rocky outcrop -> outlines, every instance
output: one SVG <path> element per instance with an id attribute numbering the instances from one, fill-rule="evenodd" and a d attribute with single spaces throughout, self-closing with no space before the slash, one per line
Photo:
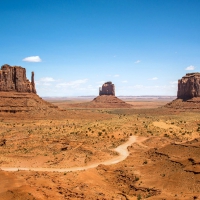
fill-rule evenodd
<path id="1" fill-rule="evenodd" d="M 15 66 L 3 65 L 0 71 L 0 118 L 16 117 L 19 118 L 35 117 L 38 118 L 48 117 L 53 117 L 53 116 L 57 117 L 63 115 L 60 109 L 56 106 L 50 103 L 45 101 L 36 94 L 35 84 L 34 79 L 34 71 L 32 73 L 30 82 L 26 77 L 26 69 L 19 66 Z M 0 145 L 3 144 L 0 139 Z"/>
<path id="2" fill-rule="evenodd" d="M 178 80 L 178 87 L 177 98 L 179 99 L 183 99 L 185 100 L 190 99 L 196 97 L 200 97 L 200 73 L 187 73 L 186 76 L 183 76 L 182 79 Z"/>
<path id="3" fill-rule="evenodd" d="M 0 72 L 0 91 L 9 92 L 7 91 L 21 92 L 36 93 L 35 85 L 34 80 L 34 72 L 32 72 L 31 83 L 26 77 L 26 69 L 19 66 L 13 66 L 13 67 L 6 64 L 2 66 Z"/>
<path id="4" fill-rule="evenodd" d="M 102 87 L 99 88 L 99 96 L 104 95 L 111 95 L 115 96 L 115 88 L 114 84 L 111 83 L 113 82 L 107 82 L 103 84 Z"/>
<path id="5" fill-rule="evenodd" d="M 182 110 L 182 111 L 186 110 L 197 111 L 199 112 L 200 108 L 200 73 L 188 73 L 179 80 L 178 81 L 178 86 L 177 99 L 173 100 L 172 102 L 168 103 L 164 106 L 166 108 Z"/>

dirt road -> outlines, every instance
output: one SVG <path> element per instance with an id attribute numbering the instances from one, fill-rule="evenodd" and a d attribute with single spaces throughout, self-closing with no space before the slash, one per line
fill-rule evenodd
<path id="1" fill-rule="evenodd" d="M 96 163 L 89 165 L 81 167 L 61 168 L 63 169 L 57 168 L 31 168 L 13 167 L 0 167 L 1 170 L 6 171 L 16 171 L 20 170 L 29 171 L 36 171 L 53 172 L 65 172 L 78 171 L 90 169 L 90 168 L 94 168 L 101 164 L 108 165 L 110 165 L 118 163 L 124 160 L 128 157 L 129 153 L 127 149 L 127 147 L 136 142 L 137 140 L 137 136 L 131 136 L 128 141 L 114 149 L 119 155 L 111 159 L 101 162 Z"/>

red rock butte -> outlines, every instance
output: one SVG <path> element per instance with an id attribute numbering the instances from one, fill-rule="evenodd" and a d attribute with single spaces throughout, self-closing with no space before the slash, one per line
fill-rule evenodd
<path id="1" fill-rule="evenodd" d="M 31 83 L 26 77 L 26 69 L 19 66 L 14 66 L 12 67 L 6 64 L 2 66 L 0 72 L 0 91 L 8 92 L 9 91 L 21 92 L 36 93 L 35 85 L 34 80 L 34 72 L 32 72 L 31 81 Z"/>
<path id="2" fill-rule="evenodd" d="M 200 73 L 187 73 L 186 75 L 181 78 L 183 79 L 178 80 L 178 89 L 177 98 L 182 99 L 190 99 L 194 97 L 200 97 Z"/>
<path id="3" fill-rule="evenodd" d="M 32 72 L 31 81 L 29 81 L 26 77 L 26 69 L 19 66 L 11 66 L 6 64 L 1 67 L 0 74 L 0 114 L 3 115 L 7 113 L 16 113 L 26 113 L 40 116 L 42 112 L 44 116 L 45 115 L 48 114 L 52 114 L 58 111 L 58 108 L 52 104 L 45 101 L 36 94 L 35 84 L 34 79 L 34 72 Z"/>
<path id="4" fill-rule="evenodd" d="M 104 95 L 111 95 L 115 96 L 115 88 L 114 83 L 113 85 L 111 81 L 105 83 L 102 85 L 103 86 L 99 88 L 99 96 Z"/>
<path id="5" fill-rule="evenodd" d="M 199 110 L 200 108 L 200 73 L 196 72 L 194 73 L 188 73 L 179 80 L 178 79 L 178 84 L 177 99 L 174 100 L 166 105 L 165 107 L 170 108 L 179 109 L 183 109 Z"/>

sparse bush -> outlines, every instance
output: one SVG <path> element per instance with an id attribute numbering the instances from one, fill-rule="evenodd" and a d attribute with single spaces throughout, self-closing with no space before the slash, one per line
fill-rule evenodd
<path id="1" fill-rule="evenodd" d="M 147 164 L 147 160 L 146 159 L 143 163 L 143 164 Z"/>
<path id="2" fill-rule="evenodd" d="M 98 132 L 98 136 L 101 136 L 102 134 L 102 132 Z"/>
<path id="3" fill-rule="evenodd" d="M 137 199 L 137 200 L 141 200 L 142 198 L 140 194 L 138 194 Z"/>
<path id="4" fill-rule="evenodd" d="M 135 177 L 135 181 L 139 181 L 139 177 Z"/>

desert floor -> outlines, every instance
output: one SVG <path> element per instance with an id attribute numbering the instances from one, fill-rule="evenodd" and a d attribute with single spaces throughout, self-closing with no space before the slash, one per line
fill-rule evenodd
<path id="1" fill-rule="evenodd" d="M 120 199 L 125 200 L 154 199 L 167 199 L 171 200 L 180 199 L 200 199 L 200 112 L 167 109 L 162 107 L 172 99 L 124 99 L 134 107 L 130 109 L 94 109 L 74 108 L 71 104 L 76 103 L 87 102 L 87 99 L 78 99 L 50 99 L 49 101 L 63 109 L 63 116 L 42 118 L 25 117 L 21 118 L 17 115 L 0 115 L 0 199 L 30 200 L 57 199 Z M 129 141 L 128 152 L 123 148 L 117 148 Z"/>

